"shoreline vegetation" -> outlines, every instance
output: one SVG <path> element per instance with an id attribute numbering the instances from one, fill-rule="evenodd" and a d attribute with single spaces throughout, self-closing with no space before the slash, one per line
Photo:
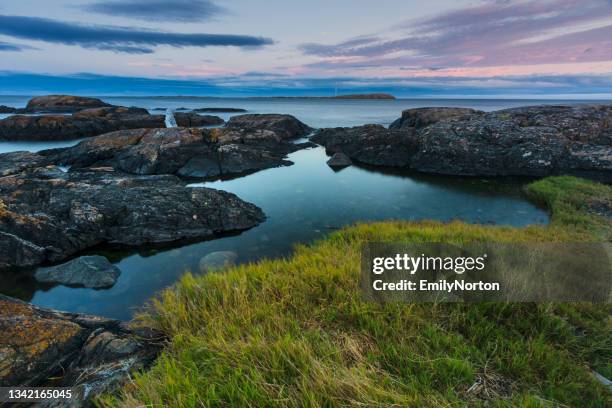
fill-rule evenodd
<path id="1" fill-rule="evenodd" d="M 151 303 L 149 310 L 138 317 L 139 321 L 167 335 L 167 346 L 151 369 L 138 375 L 118 394 L 105 396 L 98 402 L 105 407 L 124 406 L 403 406 L 426 407 L 453 406 L 562 406 L 605 407 L 612 395 L 609 389 L 597 381 L 591 370 L 612 378 L 609 319 L 611 304 L 515 304 L 493 303 L 471 304 L 379 304 L 362 301 L 358 285 L 360 244 L 366 241 L 467 243 L 478 241 L 517 242 L 568 242 L 609 241 L 611 229 L 612 187 L 566 175 L 538 180 L 524 187 L 529 198 L 549 208 L 552 223 L 519 228 L 430 221 L 415 222 L 393 221 L 357 225 L 343 229 L 312 245 L 296 247 L 294 255 L 286 259 L 265 260 L 196 277 L 189 273 Z"/>

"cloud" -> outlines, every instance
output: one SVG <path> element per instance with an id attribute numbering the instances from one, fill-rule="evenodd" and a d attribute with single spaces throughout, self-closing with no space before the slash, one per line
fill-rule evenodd
<path id="1" fill-rule="evenodd" d="M 1 41 L 0 42 L 0 52 L 7 52 L 5 51 L 12 52 L 18 52 L 26 50 L 32 50 L 37 49 L 26 45 L 9 43 Z"/>
<path id="2" fill-rule="evenodd" d="M 102 94 L 107 95 L 153 95 L 268 96 L 333 95 L 335 88 L 348 93 L 388 92 L 400 97 L 459 97 L 480 96 L 484 97 L 517 96 L 534 96 L 542 98 L 563 95 L 569 98 L 612 98 L 612 75 L 542 75 L 481 77 L 461 78 L 454 77 L 418 78 L 391 77 L 387 78 L 365 78 L 353 76 L 344 76 L 323 78 L 297 77 L 262 79 L 246 76 L 223 76 L 205 79 L 163 79 L 136 77 L 106 76 L 93 74 L 53 75 L 34 74 L 0 71 L 0 94 L 27 94 L 66 93 L 82 95 Z"/>
<path id="3" fill-rule="evenodd" d="M 336 44 L 303 44 L 300 48 L 303 53 L 322 58 L 311 67 L 324 68 L 357 68 L 367 66 L 409 66 L 425 68 L 462 67 L 488 67 L 504 65 L 574 63 L 612 60 L 612 2 L 602 0 L 586 2 L 577 0 L 540 0 L 536 1 L 496 1 L 443 13 L 424 20 L 406 22 L 389 28 L 385 36 L 358 37 Z"/>
<path id="4" fill-rule="evenodd" d="M 81 9 L 89 12 L 113 16 L 120 16 L 147 21 L 166 21 L 189 22 L 198 22 L 208 20 L 226 11 L 225 9 L 208 0 L 123 0 L 121 1 L 100 1 L 82 6 Z"/>
<path id="5" fill-rule="evenodd" d="M 183 47 L 234 46 L 247 48 L 263 46 L 274 43 L 271 39 L 260 37 L 244 35 L 192 33 L 177 33 L 125 27 L 79 24 L 37 17 L 14 16 L 0 15 L 0 34 L 17 38 L 55 43 L 123 53 L 147 54 L 153 52 L 152 47 L 160 46 Z"/>

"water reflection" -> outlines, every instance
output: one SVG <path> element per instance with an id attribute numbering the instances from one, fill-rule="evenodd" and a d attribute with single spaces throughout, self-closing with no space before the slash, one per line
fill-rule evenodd
<path id="1" fill-rule="evenodd" d="M 416 175 L 394 170 L 353 166 L 336 173 L 325 164 L 328 158 L 321 147 L 294 152 L 288 158 L 296 163 L 292 166 L 265 170 L 245 177 L 194 184 L 229 191 L 261 207 L 268 217 L 263 224 L 244 233 L 204 242 L 182 243 L 177 246 L 124 251 L 97 249 L 89 252 L 105 255 L 121 269 L 122 273 L 114 287 L 102 290 L 49 286 L 43 287 L 23 277 L 2 278 L 0 293 L 10 293 L 39 305 L 77 312 L 83 312 L 124 319 L 129 318 L 133 311 L 159 290 L 174 283 L 186 270 L 197 272 L 200 259 L 207 254 L 216 251 L 232 251 L 238 253 L 238 262 L 248 262 L 267 257 L 288 256 L 295 244 L 311 242 L 337 228 L 360 221 L 395 219 L 419 220 L 424 219 L 449 220 L 458 219 L 475 223 L 504 224 L 518 226 L 536 223 L 546 223 L 548 219 L 546 213 L 525 200 L 521 193 L 521 180 L 505 179 L 487 180 L 475 178 L 452 178 Z"/>

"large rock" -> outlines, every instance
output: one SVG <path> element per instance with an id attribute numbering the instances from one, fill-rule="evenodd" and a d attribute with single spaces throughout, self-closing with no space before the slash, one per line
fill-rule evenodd
<path id="1" fill-rule="evenodd" d="M 46 386 L 53 377 L 54 386 L 75 388 L 75 398 L 69 403 L 65 401 L 59 405 L 81 406 L 90 404 L 92 398 L 105 392 L 111 392 L 128 381 L 132 372 L 145 369 L 153 362 L 159 352 L 162 339 L 159 333 L 127 323 L 98 317 L 39 308 L 21 301 L 0 295 L 0 387 L 31 386 Z"/>
<path id="2" fill-rule="evenodd" d="M 420 128 L 425 127 L 443 120 L 465 119 L 476 114 L 483 114 L 484 112 L 468 108 L 440 107 L 427 107 L 425 108 L 417 108 L 404 110 L 400 118 L 393 122 L 389 127 L 390 129 L 413 128 Z"/>
<path id="3" fill-rule="evenodd" d="M 116 282 L 121 272 L 118 268 L 108 261 L 105 257 L 97 255 L 91 256 L 83 256 L 60 265 L 44 268 L 39 268 L 35 274 L 36 281 L 47 283 L 58 283 L 70 286 L 80 286 L 88 288 L 103 288 L 112 287 Z"/>
<path id="4" fill-rule="evenodd" d="M 366 125 L 352 128 L 336 128 L 320 129 L 310 140 L 325 146 L 327 151 L 332 154 L 342 152 L 352 159 L 362 163 L 380 166 L 386 166 L 405 167 L 409 165 L 411 158 L 417 147 L 412 138 L 413 131 L 405 131 L 391 130 L 379 125 Z"/>
<path id="5" fill-rule="evenodd" d="M 33 98 L 27 103 L 26 110 L 30 112 L 37 112 L 41 113 L 46 112 L 70 113 L 85 109 L 104 107 L 109 107 L 113 105 L 108 104 L 97 98 L 73 96 L 69 95 L 47 95 Z"/>
<path id="6" fill-rule="evenodd" d="M 364 126 L 353 128 L 323 129 L 312 140 L 325 146 L 331 152 L 341 151 L 353 159 L 368 164 L 403 167 L 427 173 L 476 176 L 541 176 L 567 174 L 590 178 L 612 183 L 612 105 L 577 105 L 573 106 L 535 106 L 503 110 L 484 114 L 477 112 L 466 117 L 454 117 L 441 120 L 421 128 L 402 126 L 398 129 L 387 129 L 377 126 Z"/>
<path id="7" fill-rule="evenodd" d="M 327 165 L 333 169 L 339 169 L 347 167 L 352 165 L 352 162 L 350 158 L 346 155 L 343 153 L 339 152 L 334 154 L 333 155 L 327 162 Z"/>
<path id="8" fill-rule="evenodd" d="M 283 158 L 288 154 L 305 146 L 287 142 L 275 132 L 267 130 L 258 130 L 250 131 L 232 128 L 202 129 L 188 128 L 165 128 L 163 129 L 143 129 L 115 132 L 88 139 L 73 147 L 42 152 L 51 162 L 70 166 L 74 169 L 95 166 L 110 166 L 117 170 L 135 174 L 176 174 L 187 177 L 210 177 L 235 174 L 291 164 Z"/>
<path id="9" fill-rule="evenodd" d="M 187 113 L 175 113 L 174 116 L 179 127 L 192 127 L 215 126 L 225 124 L 224 120 L 217 116 L 207 115 L 200 115 L 196 113 L 191 112 Z"/>
<path id="10" fill-rule="evenodd" d="M 16 115 L 0 120 L 0 140 L 65 140 L 90 137 L 119 130 L 146 128 L 165 128 L 165 115 L 150 115 L 147 110 L 140 108 L 130 108 L 115 106 L 80 110 L 72 115 L 48 115 L 34 116 Z M 182 126 L 206 126 L 223 124 L 223 120 L 217 116 L 201 115 L 193 113 L 181 113 L 176 115 L 177 122 Z"/>
<path id="11" fill-rule="evenodd" d="M 264 220 L 264 213 L 257 207 L 243 201 L 231 193 L 205 188 L 188 188 L 176 177 L 168 175 L 138 176 L 118 173 L 105 168 L 65 172 L 54 166 L 30 169 L 0 178 L 0 269 L 58 262 L 84 249 L 104 243 L 129 245 L 164 243 L 180 240 L 211 238 L 221 233 L 244 230 L 253 227 Z"/>
<path id="12" fill-rule="evenodd" d="M 311 128 L 291 115 L 273 114 L 247 114 L 230 117 L 226 127 L 243 129 L 248 131 L 259 130 L 266 130 L 274 132 L 284 139 L 292 139 L 305 136 L 311 132 Z"/>

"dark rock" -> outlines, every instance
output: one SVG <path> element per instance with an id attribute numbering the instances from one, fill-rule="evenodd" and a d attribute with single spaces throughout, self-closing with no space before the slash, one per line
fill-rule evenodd
<path id="1" fill-rule="evenodd" d="M 17 109 L 18 108 L 15 108 L 3 105 L 0 105 L 0 114 L 7 114 L 16 113 Z"/>
<path id="2" fill-rule="evenodd" d="M 258 130 L 266 130 L 274 132 L 284 139 L 292 139 L 305 136 L 310 133 L 312 129 L 291 115 L 271 114 L 246 114 L 231 117 L 226 126 L 230 128 L 237 128 L 249 131 Z"/>
<path id="3" fill-rule="evenodd" d="M 403 167 L 408 166 L 409 162 L 417 147 L 412 138 L 412 131 L 405 130 L 401 131 L 387 129 L 379 125 L 367 125 L 353 128 L 336 128 L 322 129 L 313 136 L 310 140 L 325 146 L 327 151 L 332 154 L 342 152 L 352 159 L 359 162 L 373 165 Z"/>
<path id="4" fill-rule="evenodd" d="M 352 165 L 352 161 L 351 160 L 348 156 L 343 153 L 338 152 L 340 153 L 336 153 L 327 161 L 327 165 L 331 167 L 332 168 L 342 168 L 347 167 Z"/>
<path id="5" fill-rule="evenodd" d="M 238 256 L 235 252 L 231 251 L 217 251 L 208 254 L 200 259 L 199 266 L 200 272 L 204 273 L 208 272 L 212 270 L 221 268 L 235 264 Z"/>
<path id="6" fill-rule="evenodd" d="M 484 114 L 478 112 L 467 117 L 444 119 L 421 128 L 405 126 L 398 129 L 389 129 L 373 126 L 321 130 L 312 140 L 325 146 L 331 152 L 342 151 L 354 160 L 369 164 L 403 167 L 427 173 L 476 176 L 542 176 L 567 174 L 590 178 L 612 183 L 612 105 L 578 105 L 574 106 L 535 106 L 503 110 Z"/>
<path id="7" fill-rule="evenodd" d="M 30 168 L 42 167 L 48 163 L 49 160 L 37 154 L 25 151 L 17 151 L 8 153 L 0 154 L 0 176 L 5 176 L 17 173 Z"/>
<path id="8" fill-rule="evenodd" d="M 464 119 L 476 114 L 483 114 L 484 112 L 468 108 L 436 107 L 428 107 L 424 108 L 417 108 L 404 110 L 401 117 L 392 123 L 389 127 L 390 129 L 413 128 L 421 128 L 443 120 Z"/>
<path id="9" fill-rule="evenodd" d="M 208 107 L 204 108 L 200 108 L 192 110 L 195 112 L 202 113 L 243 113 L 248 111 L 246 109 L 238 108 L 228 108 L 218 107 L 220 108 L 214 107 Z"/>
<path id="10" fill-rule="evenodd" d="M 213 237 L 220 233 L 245 230 L 262 222 L 265 217 L 259 208 L 241 200 L 233 194 L 206 188 L 188 188 L 176 177 L 167 175 L 140 176 L 121 174 L 103 168 L 78 171 L 64 172 L 54 166 L 31 169 L 0 178 L 0 195 L 2 202 L 0 209 L 0 269 L 6 268 L 58 262 L 80 251 L 102 243 L 133 245 L 170 242 L 185 239 L 201 239 Z"/>
<path id="11" fill-rule="evenodd" d="M 26 107 L 26 110 L 33 113 L 35 112 L 44 113 L 42 112 L 70 113 L 85 109 L 104 107 L 110 107 L 111 105 L 106 103 L 99 99 L 95 98 L 66 95 L 47 95 L 33 98 L 29 101 Z"/>
<path id="12" fill-rule="evenodd" d="M 289 153 L 303 147 L 285 141 L 276 132 L 265 130 L 246 131 L 241 129 L 227 128 L 207 129 L 165 128 L 163 129 L 143 129 L 115 132 L 89 139 L 70 148 L 39 152 L 55 164 L 70 165 L 72 169 L 96 166 L 110 166 L 117 170 L 135 174 L 176 174 L 186 177 L 212 177 L 229 174 L 236 174 L 289 164 L 284 158 Z"/>
<path id="13" fill-rule="evenodd" d="M 0 120 L 0 140 L 65 140 L 88 137 L 123 129 L 148 128 L 154 128 L 165 127 L 165 117 L 161 115 L 149 115 L 146 110 L 138 108 L 110 107 L 83 110 L 73 115 L 52 115 L 32 116 L 16 115 Z"/>
<path id="14" fill-rule="evenodd" d="M 163 337 L 155 331 L 128 323 L 98 317 L 39 308 L 21 301 L 0 295 L 0 386 L 7 387 L 27 386 L 32 387 L 48 385 L 52 377 L 55 386 L 76 388 L 77 400 L 70 401 L 71 406 L 89 406 L 93 398 L 105 392 L 111 392 L 127 382 L 132 372 L 145 369 L 152 363 L 160 351 Z M 66 401 L 61 403 L 58 399 L 57 404 L 64 405 Z"/>
<path id="15" fill-rule="evenodd" d="M 191 112 L 189 113 L 174 113 L 174 116 L 179 127 L 192 127 L 213 126 L 225 124 L 224 120 L 217 116 L 207 115 L 200 115 L 196 113 Z"/>
<path id="16" fill-rule="evenodd" d="M 93 256 L 83 256 L 60 265 L 44 268 L 40 268 L 35 272 L 35 277 L 39 282 L 58 283 L 70 286 L 82 286 L 88 288 L 103 288 L 110 287 L 114 285 L 121 272 L 118 268 L 108 261 L 105 257 L 95 255 Z"/>

